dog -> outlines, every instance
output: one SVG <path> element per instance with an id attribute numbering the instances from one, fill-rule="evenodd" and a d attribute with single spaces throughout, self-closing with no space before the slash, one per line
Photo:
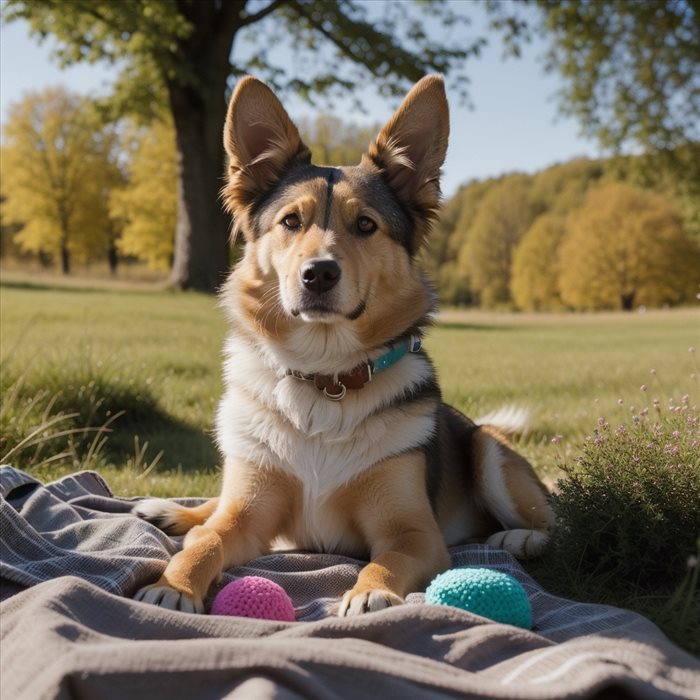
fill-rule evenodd
<path id="1" fill-rule="evenodd" d="M 263 555 L 281 543 L 304 550 L 339 553 L 369 561 L 338 607 L 340 617 L 357 615 L 401 604 L 408 593 L 422 588 L 450 565 L 449 546 L 479 539 L 523 558 L 541 555 L 554 520 L 546 489 L 529 463 L 509 446 L 506 435 L 497 426 L 479 425 L 442 402 L 435 371 L 420 342 L 435 313 L 436 297 L 417 260 L 440 207 L 439 178 L 447 147 L 449 127 L 448 106 L 442 77 L 431 75 L 417 82 L 355 167 L 327 167 L 311 164 L 310 152 L 277 96 L 261 81 L 247 76 L 238 83 L 229 105 L 223 138 L 230 165 L 222 195 L 237 233 L 245 238 L 245 252 L 222 289 L 221 301 L 232 327 L 225 344 L 224 391 L 216 418 L 216 437 L 224 459 L 221 495 L 192 509 L 161 499 L 144 500 L 133 512 L 173 535 L 186 535 L 182 550 L 173 556 L 159 580 L 137 592 L 136 599 L 179 611 L 204 612 L 206 595 L 223 571 Z"/>

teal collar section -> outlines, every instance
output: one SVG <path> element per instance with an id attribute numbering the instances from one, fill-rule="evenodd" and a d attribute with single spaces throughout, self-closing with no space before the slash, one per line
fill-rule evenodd
<path id="1" fill-rule="evenodd" d="M 411 335 L 410 337 L 392 346 L 390 350 L 375 360 L 370 363 L 372 369 L 372 373 L 378 373 L 390 367 L 396 363 L 408 353 L 417 353 L 422 347 L 421 339 L 417 336 Z"/>

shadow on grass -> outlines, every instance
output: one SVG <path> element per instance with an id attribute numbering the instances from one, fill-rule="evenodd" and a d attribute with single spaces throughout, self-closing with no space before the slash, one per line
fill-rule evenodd
<path id="1" fill-rule="evenodd" d="M 125 385 L 93 380 L 89 385 L 69 384 L 62 388 L 56 399 L 56 407 L 66 413 L 78 413 L 84 425 L 103 426 L 112 416 L 117 416 L 109 425 L 111 431 L 102 452 L 109 460 L 119 464 L 134 458 L 139 450 L 143 450 L 143 462 L 148 464 L 161 452 L 157 467 L 164 469 L 176 469 L 181 466 L 185 471 L 192 469 L 212 468 L 220 461 L 210 434 L 180 420 L 163 410 L 150 390 L 137 384 Z"/>
<path id="2" fill-rule="evenodd" d="M 64 292 L 87 293 L 102 292 L 106 290 L 97 286 L 82 286 L 58 285 L 47 282 L 35 281 L 25 281 L 3 280 L 0 284 L 0 288 L 34 291 Z"/>
<path id="3" fill-rule="evenodd" d="M 207 432 L 199 430 L 160 411 L 153 411 L 148 420 L 137 424 L 127 418 L 126 413 L 111 424 L 112 431 L 104 449 L 105 455 L 117 464 L 125 462 L 134 456 L 140 448 L 144 450 L 143 461 L 146 465 L 151 462 L 160 454 L 156 469 L 175 470 L 181 467 L 183 471 L 211 470 L 221 462 L 211 436 Z"/>
<path id="4" fill-rule="evenodd" d="M 81 294 L 102 293 L 137 294 L 159 292 L 167 292 L 176 293 L 178 290 L 161 281 L 154 282 L 135 280 L 124 278 L 98 280 L 86 279 L 68 279 L 63 283 L 59 281 L 35 279 L 10 279 L 2 278 L 0 282 L 0 289 L 36 292 L 61 292 Z"/>
<path id="5" fill-rule="evenodd" d="M 210 434 L 171 415 L 161 407 L 151 389 L 141 382 L 86 365 L 81 367 L 49 367 L 38 373 L 11 378 L 3 377 L 2 428 L 1 453 L 6 452 L 46 421 L 60 418 L 60 434 L 49 437 L 41 447 L 42 459 L 64 451 L 79 455 L 90 451 L 95 438 L 104 440 L 99 453 L 109 462 L 118 465 L 130 462 L 148 466 L 161 453 L 156 469 L 173 470 L 181 467 L 184 471 L 210 469 L 219 464 L 219 457 Z M 18 453 L 28 461 L 37 458 L 36 453 Z M 103 427 L 107 429 L 100 435 L 98 431 Z"/>

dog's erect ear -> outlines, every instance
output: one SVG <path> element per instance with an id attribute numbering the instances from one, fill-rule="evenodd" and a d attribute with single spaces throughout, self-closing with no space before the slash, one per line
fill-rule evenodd
<path id="1" fill-rule="evenodd" d="M 405 205 L 428 222 L 436 217 L 440 201 L 439 176 L 446 153 L 449 133 L 449 112 L 442 76 L 431 75 L 423 78 L 415 85 L 364 156 L 382 171 L 391 188 Z"/>
<path id="2" fill-rule="evenodd" d="M 224 131 L 224 145 L 229 158 L 228 182 L 224 189 L 224 195 L 228 209 L 238 215 L 277 181 L 284 170 L 295 161 L 310 162 L 310 152 L 301 139 L 298 131 L 279 100 L 265 84 L 249 75 L 239 82 L 230 101 Z"/>

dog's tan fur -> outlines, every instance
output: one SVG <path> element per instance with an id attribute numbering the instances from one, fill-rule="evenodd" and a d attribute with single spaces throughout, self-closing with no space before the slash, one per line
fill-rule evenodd
<path id="1" fill-rule="evenodd" d="M 381 357 L 429 323 L 435 300 L 415 258 L 439 209 L 439 172 L 447 148 L 448 111 L 442 79 L 431 75 L 417 83 L 356 167 L 334 168 L 311 166 L 309 152 L 279 101 L 265 85 L 250 77 L 240 81 L 230 103 L 224 138 L 230 164 L 224 199 L 245 242 L 245 255 L 227 281 L 221 297 L 233 328 L 226 345 L 225 390 L 217 418 L 217 437 L 225 460 L 221 496 L 192 510 L 156 499 L 139 504 L 134 511 L 174 534 L 187 533 L 182 551 L 173 557 L 159 581 L 141 590 L 136 597 L 170 608 L 201 612 L 210 587 L 224 570 L 264 554 L 280 539 L 301 548 L 338 552 L 371 560 L 341 603 L 339 615 L 354 615 L 401 603 L 408 592 L 419 589 L 450 564 L 447 546 L 480 538 L 525 557 L 540 554 L 553 521 L 545 490 L 527 461 L 513 451 L 497 426 L 479 426 L 441 402 L 432 367 L 425 353 L 411 351 L 359 389 L 349 389 L 342 401 L 331 401 L 301 375 L 336 377 Z"/>

